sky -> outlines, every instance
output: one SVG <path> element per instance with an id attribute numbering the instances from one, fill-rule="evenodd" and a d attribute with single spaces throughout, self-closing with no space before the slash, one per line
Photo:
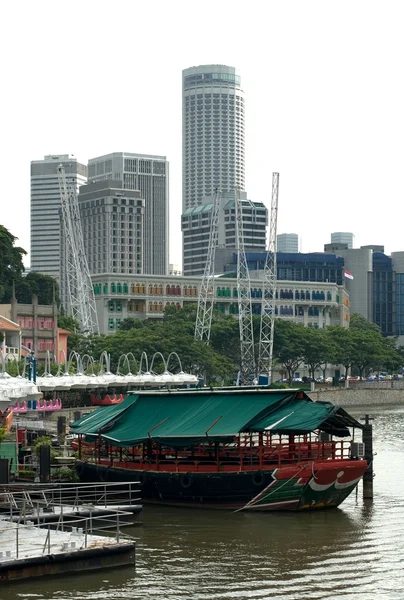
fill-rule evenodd
<path id="1" fill-rule="evenodd" d="M 71 153 L 81 161 L 111 152 L 131 152 L 166 156 L 170 164 L 170 262 L 181 263 L 181 126 L 182 69 L 202 64 L 223 64 L 239 68 L 246 105 L 246 189 L 250 199 L 270 206 L 272 171 L 280 172 L 278 222 L 278 233 L 299 233 L 301 252 L 323 251 L 332 231 L 349 231 L 355 234 L 355 245 L 384 244 L 386 253 L 404 250 L 403 224 L 401 220 L 403 196 L 404 97 L 403 74 L 404 38 L 402 31 L 404 3 L 397 0 L 273 0 L 242 2 L 238 0 L 193 1 L 85 0 L 23 2 L 4 2 L 0 11 L 2 26 L 1 39 L 0 177 L 3 183 L 0 204 L 0 223 L 8 228 L 28 252 L 30 241 L 30 161 L 41 159 L 48 154 Z"/>

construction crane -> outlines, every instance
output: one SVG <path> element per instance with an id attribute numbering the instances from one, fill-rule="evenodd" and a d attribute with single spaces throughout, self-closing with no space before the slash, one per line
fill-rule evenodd
<path id="1" fill-rule="evenodd" d="M 63 223 L 63 242 L 61 268 L 61 280 L 66 287 L 67 307 L 67 313 L 79 321 L 81 332 L 86 335 L 99 332 L 94 293 L 84 247 L 84 242 L 75 182 L 67 183 L 65 170 L 63 165 L 59 165 L 57 169 L 61 200 L 61 216 Z"/>
<path id="2" fill-rule="evenodd" d="M 218 242 L 219 209 L 220 207 L 220 192 L 216 190 L 212 212 L 212 216 L 210 230 L 208 251 L 203 276 L 201 282 L 201 286 L 198 301 L 197 313 L 195 329 L 195 339 L 199 340 L 209 345 L 211 325 L 214 305 L 214 279 L 215 255 Z"/>
<path id="3" fill-rule="evenodd" d="M 241 359 L 239 381 L 240 385 L 247 385 L 251 383 L 251 377 L 255 378 L 255 367 L 254 344 L 251 296 L 251 287 L 248 267 L 245 253 L 243 227 L 242 209 L 242 205 L 238 188 L 235 195 L 235 226 L 237 257 L 237 283 L 238 305 Z"/>
<path id="4" fill-rule="evenodd" d="M 268 384 L 271 383 L 273 352 L 274 324 L 276 295 L 277 272 L 276 257 L 276 246 L 278 203 L 279 173 L 274 172 L 272 178 L 272 193 L 269 234 L 269 242 L 264 271 L 264 278 L 262 299 L 261 312 L 260 334 L 258 368 L 258 375 L 266 375 L 268 379 Z"/>

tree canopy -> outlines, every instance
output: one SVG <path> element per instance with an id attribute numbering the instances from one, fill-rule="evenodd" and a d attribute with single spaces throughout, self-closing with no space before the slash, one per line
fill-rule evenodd
<path id="1" fill-rule="evenodd" d="M 17 238 L 11 234 L 11 232 L 2 225 L 0 225 L 0 302 L 4 303 L 8 303 L 11 297 L 13 281 L 19 280 L 24 270 L 23 257 L 27 253 L 24 249 L 15 245 Z"/>
<path id="2" fill-rule="evenodd" d="M 35 272 L 30 272 L 24 277 L 24 270 L 23 257 L 27 254 L 24 249 L 15 245 L 17 238 L 7 229 L 0 224 L 0 303 L 10 303 L 13 292 L 13 282 L 15 287 L 15 295 L 19 303 L 26 304 L 31 304 L 34 293 L 38 298 L 38 303 L 44 305 L 48 305 L 52 304 L 54 297 L 59 305 L 59 293 L 57 281 L 51 276 Z"/>

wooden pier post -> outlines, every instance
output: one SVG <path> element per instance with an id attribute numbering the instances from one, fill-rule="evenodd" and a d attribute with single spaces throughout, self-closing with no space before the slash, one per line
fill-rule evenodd
<path id="1" fill-rule="evenodd" d="M 367 469 L 363 477 L 363 499 L 373 499 L 373 480 L 374 476 L 373 469 L 373 439 L 372 426 L 369 421 L 372 420 L 369 415 L 365 415 L 365 423 L 364 428 L 362 434 L 363 443 L 365 444 L 365 459 L 368 465 Z"/>

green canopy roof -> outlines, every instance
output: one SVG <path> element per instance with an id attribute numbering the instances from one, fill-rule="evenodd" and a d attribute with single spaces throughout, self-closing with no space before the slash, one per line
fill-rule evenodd
<path id="1" fill-rule="evenodd" d="M 83 434 L 87 436 L 97 436 L 101 428 L 106 425 L 113 422 L 133 404 L 137 396 L 131 395 L 125 398 L 122 403 L 108 406 L 101 406 L 91 413 L 83 416 L 78 420 L 71 424 L 71 429 L 74 434 Z"/>
<path id="2" fill-rule="evenodd" d="M 94 412 L 85 420 L 81 419 L 72 426 L 73 431 L 93 438 L 99 435 L 109 444 L 120 446 L 133 446 L 149 439 L 165 445 L 184 447 L 206 440 L 217 441 L 231 441 L 237 434 L 269 430 L 275 433 L 289 433 L 304 434 L 319 428 L 339 436 L 349 435 L 348 426 L 362 426 L 332 403 L 314 402 L 303 392 L 296 390 L 279 390 L 257 389 L 256 390 L 171 392 L 142 393 L 128 396 L 121 404 Z"/>

